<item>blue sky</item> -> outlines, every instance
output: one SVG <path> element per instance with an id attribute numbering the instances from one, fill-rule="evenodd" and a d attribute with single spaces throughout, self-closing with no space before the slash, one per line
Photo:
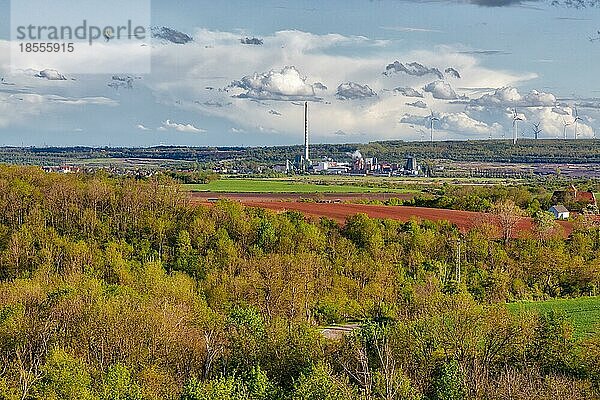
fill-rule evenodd
<path id="1" fill-rule="evenodd" d="M 587 40 L 598 37 L 600 9 L 596 7 L 577 8 L 537 1 L 490 7 L 463 1 L 267 1 L 257 2 L 152 1 L 152 26 L 167 27 L 190 35 L 194 40 L 185 44 L 172 43 L 167 35 L 152 41 L 152 72 L 148 74 L 116 74 L 69 74 L 52 65 L 36 65 L 21 71 L 11 71 L 8 47 L 10 38 L 9 1 L 0 0 L 0 77 L 5 78 L 0 88 L 0 145 L 37 145 L 146 146 L 162 144 L 193 145 L 270 145 L 299 143 L 302 139 L 302 101 L 310 101 L 311 135 L 316 142 L 361 142 L 390 139 L 421 140 L 429 135 L 429 116 L 432 111 L 440 121 L 434 126 L 437 139 L 480 139 L 509 137 L 513 131 L 513 107 L 524 120 L 516 125 L 519 137 L 532 137 L 532 123 L 541 123 L 543 137 L 574 137 L 591 138 L 600 127 L 600 90 L 597 77 L 600 42 Z M 262 39 L 262 45 L 242 44 L 244 38 Z M 491 4 L 496 0 L 472 0 L 477 3 Z M 43 70 L 54 71 L 54 75 L 38 73 Z M 114 85 L 129 80 L 130 85 Z M 576 113 L 581 119 L 574 124 Z"/>

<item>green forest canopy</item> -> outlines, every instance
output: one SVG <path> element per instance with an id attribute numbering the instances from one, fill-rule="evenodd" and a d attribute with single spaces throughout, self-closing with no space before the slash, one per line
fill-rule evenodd
<path id="1" fill-rule="evenodd" d="M 449 223 L 381 221 L 359 215 L 348 218 L 344 227 L 325 219 L 313 223 L 294 211 L 280 214 L 222 201 L 209 208 L 190 206 L 179 184 L 160 176 L 144 180 L 93 175 L 47 174 L 36 168 L 0 167 L 0 399 L 409 399 L 598 398 L 600 394 L 600 333 L 597 329 L 579 340 L 573 337 L 573 327 L 567 316 L 555 311 L 509 313 L 506 301 L 588 296 L 597 293 L 600 277 L 600 229 L 582 219 L 567 240 L 543 220 L 528 237 L 501 241 L 491 225 L 483 224 L 464 235 Z M 340 340 L 327 340 L 319 331 L 323 325 L 359 320 L 360 328 Z"/>

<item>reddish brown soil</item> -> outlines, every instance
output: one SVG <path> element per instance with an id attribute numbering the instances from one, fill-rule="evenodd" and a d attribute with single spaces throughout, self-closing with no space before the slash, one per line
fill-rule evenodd
<path id="1" fill-rule="evenodd" d="M 372 218 L 385 218 L 403 221 L 415 220 L 448 221 L 454 224 L 464 232 L 486 222 L 496 222 L 489 214 L 473 212 L 442 209 L 423 208 L 419 207 L 388 206 L 350 204 L 327 204 L 305 203 L 259 202 L 244 202 L 245 206 L 264 208 L 278 211 L 295 210 L 314 217 L 327 217 L 342 223 L 350 216 L 363 212 Z M 531 218 L 522 218 L 516 227 L 515 234 L 531 231 L 533 224 Z M 558 221 L 567 236 L 573 231 L 572 223 L 564 221 Z"/>
<path id="2" fill-rule="evenodd" d="M 447 221 L 455 225 L 464 232 L 485 223 L 492 223 L 498 227 L 497 221 L 490 214 L 457 210 L 399 206 L 386 206 L 342 203 L 338 204 L 329 204 L 308 202 L 286 201 L 281 196 L 278 200 L 272 201 L 273 196 L 280 196 L 268 194 L 269 197 L 256 197 L 256 195 L 242 196 L 237 195 L 233 198 L 225 196 L 217 196 L 213 194 L 212 198 L 228 198 L 239 201 L 246 206 L 251 207 L 263 208 L 281 212 L 291 210 L 301 212 L 308 216 L 317 218 L 326 217 L 334 220 L 340 223 L 344 223 L 347 217 L 357 214 L 363 213 L 372 218 L 391 219 L 402 221 L 416 220 Z M 533 222 L 531 218 L 522 218 L 517 225 L 513 236 L 523 235 L 532 230 Z M 573 231 L 573 223 L 566 221 L 558 221 L 566 237 Z M 193 195 L 192 202 L 207 204 L 205 199 Z M 335 196 L 336 199 L 342 196 Z"/>

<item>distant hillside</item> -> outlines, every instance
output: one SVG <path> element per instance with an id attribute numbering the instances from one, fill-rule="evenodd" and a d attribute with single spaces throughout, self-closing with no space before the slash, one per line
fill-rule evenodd
<path id="1" fill-rule="evenodd" d="M 595 163 L 600 162 L 600 140 L 521 140 L 516 146 L 508 141 L 493 140 L 489 141 L 452 141 L 431 143 L 427 142 L 411 142 L 395 141 L 375 142 L 360 146 L 361 151 L 367 154 L 377 154 L 380 158 L 397 160 L 401 159 L 407 154 L 412 154 L 419 158 L 430 159 L 445 159 L 459 161 L 479 161 L 525 163 Z"/>
<path id="2" fill-rule="evenodd" d="M 327 156 L 342 161 L 349 159 L 351 153 L 358 149 L 366 157 L 376 157 L 385 162 L 402 162 L 408 154 L 413 155 L 420 159 L 442 159 L 462 161 L 510 162 L 515 163 L 600 163 L 600 140 L 522 140 L 515 146 L 507 140 L 493 140 L 491 141 L 467 141 L 421 142 L 388 141 L 374 142 L 366 144 L 319 144 L 311 146 L 311 158 L 315 161 Z M 248 163 L 268 164 L 283 163 L 302 153 L 302 146 L 292 146 L 256 147 L 249 148 L 235 147 L 205 147 L 201 148 L 183 147 L 121 148 L 91 148 L 83 147 L 61 148 L 0 148 L 0 162 L 21 164 L 44 165 L 83 162 L 94 159 L 116 159 L 135 158 L 188 161 L 195 161 L 201 163 L 212 163 L 227 160 Z"/>

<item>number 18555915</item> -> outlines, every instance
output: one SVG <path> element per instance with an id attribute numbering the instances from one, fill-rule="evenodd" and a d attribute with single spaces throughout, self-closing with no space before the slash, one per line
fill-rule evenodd
<path id="1" fill-rule="evenodd" d="M 24 42 L 19 44 L 20 50 L 23 53 L 71 53 L 75 51 L 74 43 L 46 43 L 28 42 Z"/>

